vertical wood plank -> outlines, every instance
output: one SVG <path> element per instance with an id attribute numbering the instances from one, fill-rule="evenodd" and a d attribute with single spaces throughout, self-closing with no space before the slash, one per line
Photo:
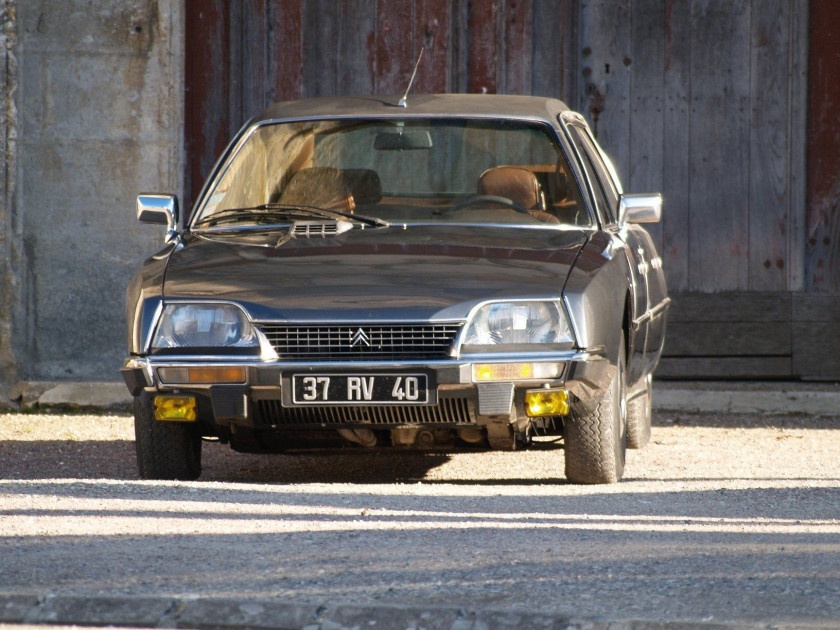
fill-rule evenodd
<path id="1" fill-rule="evenodd" d="M 572 87 L 578 72 L 577 64 L 578 34 L 577 24 L 578 12 L 576 0 L 532 0 L 532 34 L 533 46 L 531 62 L 531 93 L 538 96 L 547 96 L 561 99 L 571 106 L 576 102 L 576 95 Z"/>
<path id="2" fill-rule="evenodd" d="M 303 0 L 303 14 L 302 18 L 303 34 L 303 82 L 302 97 L 336 96 L 338 84 L 338 71 L 339 61 L 336 44 L 339 30 L 339 3 L 334 0 Z"/>
<path id="3" fill-rule="evenodd" d="M 499 48 L 497 32 L 498 0 L 487 0 L 487 2 L 469 2 L 467 8 L 468 52 L 467 57 L 467 92 L 472 93 L 498 93 L 498 69 L 497 64 Z"/>
<path id="4" fill-rule="evenodd" d="M 703 291 L 744 290 L 748 288 L 748 249 L 745 235 L 749 233 L 749 115 L 750 85 L 747 79 L 750 71 L 750 5 L 724 0 L 692 0 L 691 71 L 690 177 L 691 207 L 689 241 L 690 254 L 689 289 Z"/>
<path id="5" fill-rule="evenodd" d="M 244 117 L 242 112 L 243 98 L 242 99 L 244 85 L 246 81 L 242 75 L 243 53 L 242 47 L 243 41 L 243 15 L 243 4 L 239 2 L 226 2 L 228 17 L 228 73 L 229 79 L 228 104 L 228 126 L 226 135 L 229 137 L 234 129 L 238 128 L 238 124 Z"/>
<path id="6" fill-rule="evenodd" d="M 789 64 L 791 79 L 789 83 L 790 115 L 790 141 L 791 149 L 789 159 L 790 203 L 791 210 L 788 235 L 789 264 L 788 269 L 788 287 L 790 291 L 805 291 L 805 283 L 807 191 L 806 187 L 808 170 L 807 139 L 808 71 L 809 9 L 797 0 L 789 0 L 790 30 L 791 43 Z"/>
<path id="7" fill-rule="evenodd" d="M 789 74 L 778 70 L 788 66 L 790 46 L 790 5 L 788 0 L 761 0 L 760 9 L 752 11 L 751 28 L 751 77 L 749 199 L 749 289 L 756 291 L 786 290 L 790 253 L 788 249 L 788 231 L 790 227 L 790 194 L 788 178 L 788 161 L 791 157 L 788 128 L 790 114 L 789 89 Z"/>
<path id="8" fill-rule="evenodd" d="M 840 198 L 840 150 L 840 117 L 836 113 L 837 104 L 840 100 L 840 57 L 836 54 L 840 47 L 840 13 L 835 0 L 810 0 L 810 39 L 808 85 L 807 145 L 808 149 L 806 272 L 807 288 L 811 291 L 840 292 Z"/>
<path id="9" fill-rule="evenodd" d="M 228 143 L 229 115 L 228 103 L 230 90 L 229 41 L 230 32 L 227 3 L 222 0 L 186 4 L 185 20 L 190 26 L 186 33 L 185 48 L 185 120 L 184 125 L 186 162 L 183 207 L 188 214 L 216 158 Z"/>
<path id="10" fill-rule="evenodd" d="M 243 80 L 241 92 L 241 118 L 238 123 L 240 126 L 249 118 L 266 107 L 270 98 L 270 91 L 268 87 L 267 47 L 268 39 L 266 0 L 247 0 L 241 4 L 241 65 L 239 69 L 239 75 Z"/>
<path id="11" fill-rule="evenodd" d="M 685 291 L 688 287 L 689 263 L 689 219 L 690 205 L 689 182 L 689 132 L 691 119 L 689 105 L 690 91 L 691 39 L 688 35 L 691 28 L 691 4 L 682 0 L 667 0 L 665 8 L 664 58 L 664 135 L 666 140 L 663 145 L 663 191 L 664 203 L 662 225 L 663 242 L 661 251 L 668 286 L 671 291 Z"/>
<path id="12" fill-rule="evenodd" d="M 452 90 L 456 93 L 464 93 L 468 92 L 469 73 L 468 68 L 469 38 L 468 27 L 468 3 L 456 1 L 452 5 L 452 28 L 453 32 L 452 41 Z"/>
<path id="13" fill-rule="evenodd" d="M 630 0 L 590 0 L 581 4 L 581 29 L 583 52 L 582 82 L 585 86 L 581 111 L 588 119 L 596 133 L 599 142 L 610 156 L 622 181 L 628 181 L 629 167 L 630 127 L 629 104 L 631 97 L 630 73 L 625 61 L 629 59 L 631 32 Z"/>
<path id="14" fill-rule="evenodd" d="M 645 0 L 632 0 L 632 22 L 630 56 L 624 62 L 630 71 L 631 89 L 628 179 L 624 183 L 629 192 L 661 192 L 663 184 L 664 112 L 664 69 L 665 47 L 664 37 L 665 5 L 661 3 L 651 3 Z M 647 226 L 658 252 L 662 252 L 662 224 L 658 223 Z"/>
<path id="15" fill-rule="evenodd" d="M 532 64 L 533 56 L 533 32 L 532 5 L 531 0 L 503 0 L 502 28 L 503 50 L 503 70 L 501 74 L 501 92 L 509 94 L 532 94 L 531 74 L 528 70 Z"/>
<path id="16" fill-rule="evenodd" d="M 407 87 L 413 66 L 412 58 L 413 54 L 412 37 L 414 22 L 414 0 L 394 0 L 377 3 L 374 64 L 376 93 L 382 95 L 402 95 Z"/>
<path id="17" fill-rule="evenodd" d="M 299 99 L 302 95 L 303 60 L 302 39 L 302 14 L 303 6 L 301 0 L 272 0 L 268 5 L 268 33 L 269 39 L 268 48 L 271 91 L 271 100 L 276 101 Z"/>
<path id="18" fill-rule="evenodd" d="M 418 71 L 414 92 L 421 93 L 440 93 L 451 92 L 455 90 L 452 77 L 453 69 L 452 43 L 453 31 L 453 3 L 448 0 L 415 0 L 416 29 L 421 29 L 421 33 L 415 33 L 415 37 L 418 41 L 413 51 L 415 61 L 420 49 L 419 44 L 425 46 L 424 56 Z"/>
<path id="19" fill-rule="evenodd" d="M 339 2 L 338 38 L 337 45 L 337 95 L 366 95 L 374 92 L 374 81 L 373 60 L 370 52 L 373 42 L 376 18 L 375 2 L 348 2 Z"/>

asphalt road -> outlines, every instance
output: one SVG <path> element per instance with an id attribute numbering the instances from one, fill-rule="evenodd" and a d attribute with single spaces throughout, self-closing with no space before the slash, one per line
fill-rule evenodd
<path id="1" fill-rule="evenodd" d="M 652 444 L 642 451 L 629 451 L 624 482 L 610 486 L 573 486 L 563 480 L 563 450 L 553 443 L 522 452 L 447 453 L 363 452 L 274 456 L 240 456 L 217 444 L 206 444 L 202 480 L 192 483 L 144 483 L 135 479 L 131 421 L 127 416 L 0 415 L 0 596 L 42 595 L 254 599 L 314 605 L 325 602 L 363 606 L 421 606 L 571 615 L 578 618 L 674 620 L 840 625 L 840 419 L 799 416 L 761 417 L 656 414 Z"/>

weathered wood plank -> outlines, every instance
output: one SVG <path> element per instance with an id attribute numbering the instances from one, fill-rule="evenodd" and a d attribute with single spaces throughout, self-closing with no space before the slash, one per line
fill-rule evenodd
<path id="1" fill-rule="evenodd" d="M 186 34 L 185 49 L 185 150 L 187 154 L 183 206 L 188 213 L 217 157 L 225 147 L 230 135 L 230 124 L 228 103 L 230 92 L 229 18 L 227 3 L 221 0 L 186 4 L 185 20 L 190 26 Z"/>
<path id="2" fill-rule="evenodd" d="M 840 319 L 840 296 L 829 294 L 819 294 L 797 293 L 793 295 L 793 322 L 833 322 L 836 326 Z M 833 337 L 840 345 L 840 334 L 835 333 Z"/>
<path id="3" fill-rule="evenodd" d="M 630 55 L 624 62 L 630 73 L 631 86 L 630 99 L 630 145 L 628 175 L 625 186 L 629 192 L 662 192 L 663 186 L 664 111 L 664 68 L 665 46 L 663 29 L 665 22 L 665 5 L 661 3 L 651 3 L 644 0 L 633 0 L 631 5 L 632 21 Z M 658 252 L 662 252 L 663 238 L 662 224 L 646 225 Z"/>
<path id="4" fill-rule="evenodd" d="M 789 263 L 788 236 L 791 209 L 788 176 L 788 161 L 790 157 L 790 140 L 788 131 L 789 109 L 789 75 L 778 70 L 787 67 L 790 53 L 790 0 L 763 0 L 760 10 L 753 10 L 751 22 L 751 85 L 749 173 L 749 290 L 786 290 Z"/>
<path id="5" fill-rule="evenodd" d="M 413 66 L 413 14 L 414 4 L 413 0 L 396 0 L 392 2 L 377 3 L 376 27 L 374 39 L 374 81 L 376 93 L 382 95 L 402 95 L 407 87 Z"/>
<path id="6" fill-rule="evenodd" d="M 667 0 L 665 8 L 664 57 L 664 136 L 667 140 L 663 145 L 663 191 L 664 203 L 662 223 L 662 255 L 668 286 L 673 291 L 684 291 L 688 289 L 689 264 L 689 214 L 691 206 L 690 190 L 689 139 L 690 122 L 689 107 L 690 94 L 691 38 L 687 36 L 691 27 L 691 3 L 680 0 Z"/>
<path id="7" fill-rule="evenodd" d="M 837 148 L 840 137 L 840 117 L 836 113 L 836 105 L 840 100 L 840 56 L 836 55 L 840 36 L 840 15 L 836 0 L 810 0 L 809 16 L 808 129 L 807 133 L 808 151 L 806 270 L 806 288 L 810 290 L 840 293 L 840 176 L 840 152 Z"/>
<path id="8" fill-rule="evenodd" d="M 308 97 L 337 95 L 339 61 L 336 43 L 338 38 L 339 24 L 339 3 L 334 0 L 305 0 L 302 19 L 303 41 L 303 96 Z"/>
<path id="9" fill-rule="evenodd" d="M 796 376 L 810 380 L 840 380 L 840 340 L 837 333 L 837 319 L 833 321 L 820 321 L 794 322 L 792 326 L 793 344 L 793 369 Z"/>
<path id="10" fill-rule="evenodd" d="M 422 29 L 414 38 L 426 47 L 416 81 L 415 93 L 441 93 L 454 91 L 452 75 L 453 71 L 452 45 L 453 31 L 453 8 L 450 0 L 417 0 L 415 9 L 417 28 Z M 419 54 L 419 47 L 416 48 L 415 55 Z"/>
<path id="11" fill-rule="evenodd" d="M 628 103 L 631 90 L 630 73 L 626 63 L 629 58 L 631 34 L 630 0 L 594 0 L 581 5 L 582 80 L 585 86 L 584 102 L 580 104 L 583 114 L 588 117 L 599 142 L 610 156 L 622 181 L 627 181 L 630 168 L 630 120 Z"/>
<path id="12" fill-rule="evenodd" d="M 276 0 L 268 4 L 269 68 L 272 91 L 272 100 L 276 101 L 297 99 L 301 97 L 303 92 L 303 48 L 302 44 L 303 6 L 299 0 Z"/>
<path id="13" fill-rule="evenodd" d="M 576 14 L 572 20 L 569 15 L 569 2 L 553 0 L 532 0 L 532 35 L 531 90 L 534 95 L 562 98 L 567 103 L 573 103 L 568 84 L 567 69 L 572 48 L 577 49 L 575 40 L 576 34 Z"/>
<path id="14" fill-rule="evenodd" d="M 532 64 L 533 57 L 532 4 L 531 0 L 503 0 L 502 29 L 503 68 L 501 80 L 503 92 L 509 94 L 532 94 L 531 74 L 528 70 Z"/>
<path id="15" fill-rule="evenodd" d="M 791 40 L 789 98 L 791 103 L 789 124 L 791 149 L 788 166 L 791 210 L 788 235 L 789 262 L 788 267 L 788 289 L 794 291 L 803 291 L 805 287 L 805 251 L 807 200 L 806 196 L 807 164 L 807 144 L 808 62 L 809 38 L 808 3 L 797 0 L 790 0 L 789 16 L 791 21 L 790 32 Z"/>
<path id="16" fill-rule="evenodd" d="M 719 322 L 723 325 L 728 322 L 791 322 L 791 293 L 726 293 L 712 294 L 690 293 L 671 294 L 672 302 L 668 317 L 669 323 L 715 322 Z"/>
<path id="17" fill-rule="evenodd" d="M 239 67 L 232 69 L 241 85 L 240 91 L 239 126 L 252 116 L 266 107 L 270 100 L 270 89 L 268 83 L 268 32 L 266 0 L 248 0 L 240 4 L 240 58 Z M 236 90 L 236 83 L 231 86 Z"/>
<path id="18" fill-rule="evenodd" d="M 789 378 L 793 375 L 792 360 L 788 357 L 726 357 L 722 358 L 663 358 L 656 371 L 654 378 L 669 379 L 740 379 Z"/>
<path id="19" fill-rule="evenodd" d="M 498 54 L 497 28 L 498 6 L 498 0 L 489 0 L 485 2 L 473 2 L 467 3 L 467 27 L 468 33 L 467 66 L 467 92 L 472 93 L 498 93 L 498 70 L 497 66 Z"/>
<path id="20" fill-rule="evenodd" d="M 375 6 L 372 2 L 350 3 L 341 2 L 338 7 L 339 15 L 337 27 L 338 38 L 337 43 L 337 93 L 343 95 L 366 95 L 374 92 L 375 74 L 369 49 L 373 41 L 376 21 Z"/>
<path id="21" fill-rule="evenodd" d="M 708 357 L 769 356 L 790 356 L 792 351 L 791 331 L 789 322 L 711 322 L 669 323 L 663 356 L 676 357 Z"/>
<path id="22" fill-rule="evenodd" d="M 716 0 L 693 0 L 692 11 L 691 50 L 690 172 L 691 210 L 689 225 L 689 289 L 702 291 L 748 289 L 748 251 L 749 139 L 749 115 L 750 85 L 748 79 L 750 68 L 750 6 L 745 3 L 720 2 Z"/>

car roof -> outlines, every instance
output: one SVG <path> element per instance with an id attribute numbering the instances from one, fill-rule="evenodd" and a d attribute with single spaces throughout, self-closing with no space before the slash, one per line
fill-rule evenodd
<path id="1" fill-rule="evenodd" d="M 556 125 L 558 115 L 570 109 L 562 101 L 551 98 L 530 96 L 485 94 L 413 94 L 408 96 L 405 108 L 398 105 L 401 96 L 333 97 L 321 97 L 275 103 L 249 122 L 253 125 L 271 121 L 295 119 L 312 119 L 328 117 L 440 117 L 453 116 L 531 119 L 542 120 Z"/>

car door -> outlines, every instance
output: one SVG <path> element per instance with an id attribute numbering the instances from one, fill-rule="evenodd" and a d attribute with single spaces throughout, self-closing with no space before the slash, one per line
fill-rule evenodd
<path id="1" fill-rule="evenodd" d="M 573 121 L 568 127 L 571 138 L 579 153 L 593 186 L 597 205 L 605 206 L 599 210 L 606 229 L 623 243 L 631 274 L 632 298 L 632 320 L 629 331 L 628 350 L 628 383 L 634 383 L 645 375 L 650 364 L 647 354 L 650 320 L 649 261 L 655 254 L 650 237 L 644 229 L 635 225 L 620 224 L 618 215 L 619 201 L 622 190 L 611 164 L 595 141 L 586 125 L 581 121 Z"/>

